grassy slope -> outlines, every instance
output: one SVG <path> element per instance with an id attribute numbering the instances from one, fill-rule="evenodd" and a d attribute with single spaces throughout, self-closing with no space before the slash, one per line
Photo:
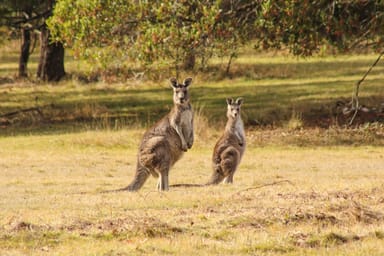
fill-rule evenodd
<path id="1" fill-rule="evenodd" d="M 49 84 L 37 85 L 21 82 L 0 85 L 0 114 L 37 105 L 43 106 L 44 120 L 34 112 L 12 118 L 13 124 L 1 129 L 0 144 L 0 168 L 2 176 L 0 180 L 0 254 L 25 255 L 192 255 L 384 255 L 384 189 L 382 179 L 384 156 L 384 137 L 381 125 L 367 126 L 352 130 L 316 129 L 291 130 L 286 128 L 271 130 L 257 130 L 247 125 L 248 148 L 233 184 L 202 188 L 172 188 L 170 192 L 160 193 L 155 190 L 156 179 L 150 178 L 139 193 L 100 193 L 104 190 L 125 187 L 134 174 L 137 146 L 145 126 L 152 123 L 170 108 L 171 94 L 165 80 L 155 85 L 148 82 L 133 81 L 117 84 L 83 84 L 72 79 L 56 85 Z M 328 111 L 337 99 L 350 97 L 354 84 L 376 57 L 372 55 L 331 57 L 300 60 L 291 58 L 259 56 L 251 59 L 240 58 L 232 70 L 242 78 L 215 81 L 216 74 L 212 73 L 210 79 L 197 76 L 191 89 L 194 104 L 199 113 L 196 119 L 196 144 L 173 168 L 170 175 L 170 183 L 202 183 L 209 179 L 211 150 L 222 128 L 225 109 L 224 98 L 228 96 L 245 96 L 244 119 L 271 123 L 276 122 L 287 123 L 293 112 L 306 113 L 324 108 Z M 383 64 L 379 64 L 363 85 L 362 100 L 373 105 L 382 100 Z M 7 76 L 15 70 L 8 64 L 12 58 L 0 65 L 0 76 Z M 74 70 L 80 66 L 71 64 L 67 71 Z"/>

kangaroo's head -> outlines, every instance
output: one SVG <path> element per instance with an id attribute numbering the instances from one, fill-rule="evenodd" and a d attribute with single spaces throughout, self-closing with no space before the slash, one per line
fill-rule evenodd
<path id="1" fill-rule="evenodd" d="M 179 105 L 188 105 L 189 103 L 189 95 L 188 88 L 190 85 L 192 81 L 192 78 L 186 78 L 183 83 L 178 83 L 177 79 L 175 78 L 171 78 L 170 81 L 173 88 L 173 98 L 174 104 Z"/>
<path id="2" fill-rule="evenodd" d="M 235 102 L 232 98 L 228 98 L 226 99 L 227 103 L 227 117 L 235 119 L 240 117 L 241 105 L 243 101 L 243 99 L 241 98 L 236 99 L 236 101 Z"/>

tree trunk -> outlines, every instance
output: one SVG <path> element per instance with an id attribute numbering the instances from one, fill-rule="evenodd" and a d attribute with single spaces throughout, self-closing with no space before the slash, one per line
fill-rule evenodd
<path id="1" fill-rule="evenodd" d="M 193 49 L 187 52 L 184 60 L 183 65 L 184 70 L 193 70 L 195 66 L 196 60 L 195 52 Z"/>
<path id="2" fill-rule="evenodd" d="M 41 47 L 40 57 L 38 67 L 37 73 L 37 77 L 45 81 L 58 81 L 65 75 L 64 64 L 64 48 L 62 43 L 58 42 L 50 43 L 50 33 L 49 29 L 45 26 L 43 26 L 40 37 Z"/>
<path id="3" fill-rule="evenodd" d="M 19 61 L 19 71 L 18 76 L 21 77 L 26 77 L 28 76 L 27 71 L 27 65 L 29 57 L 30 52 L 31 36 L 30 30 L 27 28 L 23 28 L 21 31 L 21 51 Z"/>

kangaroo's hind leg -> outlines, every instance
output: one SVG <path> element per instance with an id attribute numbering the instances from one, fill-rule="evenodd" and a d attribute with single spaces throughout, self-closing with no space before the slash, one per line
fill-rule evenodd
<path id="1" fill-rule="evenodd" d="M 169 189 L 169 174 L 168 176 L 169 170 L 164 170 L 160 172 L 159 173 L 159 178 L 158 182 L 157 187 L 159 191 L 168 191 Z"/>
<path id="2" fill-rule="evenodd" d="M 158 160 L 156 165 L 154 168 L 154 170 L 159 176 L 157 187 L 159 191 L 168 191 L 169 189 L 169 171 L 171 167 L 171 161 L 170 157 L 166 154 L 158 154 Z"/>
<path id="3" fill-rule="evenodd" d="M 240 154 L 235 148 L 231 147 L 230 147 L 224 151 L 223 154 L 222 160 L 220 164 L 224 174 L 225 178 L 223 182 L 229 184 L 233 183 L 233 177 L 236 170 L 239 162 L 240 160 Z"/>

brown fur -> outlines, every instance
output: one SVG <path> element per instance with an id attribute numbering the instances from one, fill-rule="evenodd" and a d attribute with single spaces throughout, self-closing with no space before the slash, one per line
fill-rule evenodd
<path id="1" fill-rule="evenodd" d="M 169 169 L 182 157 L 183 153 L 192 147 L 194 141 L 193 128 L 193 114 L 192 107 L 189 101 L 189 96 L 188 87 L 193 79 L 189 78 L 185 79 L 180 85 L 174 77 L 170 81 L 174 91 L 173 98 L 174 106 L 168 115 L 165 116 L 147 131 L 144 135 L 139 148 L 136 171 L 133 181 L 123 190 L 136 191 L 140 189 L 148 178 L 150 174 L 159 179 L 158 186 L 158 190 L 169 190 Z"/>
<path id="2" fill-rule="evenodd" d="M 242 99 L 238 98 L 235 102 L 231 99 L 227 99 L 227 115 L 228 119 L 226 125 L 224 133 L 217 142 L 214 148 L 212 160 L 213 172 L 210 180 L 207 185 L 217 184 L 223 181 L 226 183 L 233 183 L 233 178 L 235 171 L 236 171 L 245 150 L 246 144 L 243 123 L 241 117 L 241 109 Z"/>

